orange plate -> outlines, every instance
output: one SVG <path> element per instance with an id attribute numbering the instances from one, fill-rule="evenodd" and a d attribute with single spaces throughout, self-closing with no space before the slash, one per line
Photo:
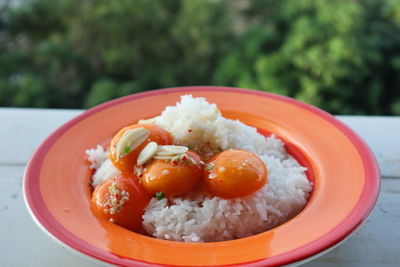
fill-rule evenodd
<path id="1" fill-rule="evenodd" d="M 27 205 L 34 219 L 44 231 L 65 245 L 82 254 L 110 263 L 126 266 L 147 266 L 156 264 L 165 265 L 190 266 L 243 265 L 250 266 L 283 265 L 303 260 L 319 253 L 335 245 L 355 230 L 366 218 L 375 204 L 379 190 L 379 173 L 375 159 L 365 143 L 347 127 L 328 114 L 316 108 L 289 98 L 256 91 L 223 87 L 184 87 L 153 91 L 124 97 L 101 105 L 89 110 L 62 126 L 44 141 L 29 162 L 24 179 L 24 193 Z M 282 225 L 269 231 L 246 238 L 231 241 L 204 243 L 184 243 L 160 240 L 135 233 L 95 217 L 90 210 L 90 190 L 88 184 L 91 175 L 86 158 L 85 150 L 107 142 L 122 127 L 159 114 L 166 106 L 175 104 L 183 94 L 191 94 L 195 97 L 202 96 L 212 103 L 216 103 L 227 117 L 237 119 L 262 131 L 274 133 L 285 140 L 289 152 L 309 168 L 308 178 L 314 181 L 314 189 L 308 204 L 299 215 Z"/>

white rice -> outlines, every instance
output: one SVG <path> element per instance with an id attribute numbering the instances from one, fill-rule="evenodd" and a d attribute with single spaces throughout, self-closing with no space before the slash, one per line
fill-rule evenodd
<path id="1" fill-rule="evenodd" d="M 92 177 L 92 186 L 95 188 L 103 182 L 109 179 L 117 176 L 120 172 L 113 164 L 109 158 L 109 151 L 104 149 L 102 146 L 98 145 L 95 149 L 86 150 L 86 154 L 88 155 L 88 159 L 91 164 L 89 167 L 96 170 Z"/>
<path id="2" fill-rule="evenodd" d="M 305 205 L 313 187 L 306 177 L 304 168 L 286 152 L 282 141 L 272 135 L 266 138 L 255 129 L 240 122 L 223 118 L 214 104 L 210 104 L 203 98 L 193 98 L 189 95 L 184 95 L 176 106 L 167 107 L 160 116 L 146 121 L 161 126 L 173 135 L 175 144 L 188 146 L 197 151 L 210 154 L 231 148 L 237 148 L 250 151 L 258 155 L 266 165 L 268 170 L 268 181 L 265 186 L 253 194 L 243 198 L 225 199 L 209 195 L 201 186 L 184 198 L 174 198 L 168 203 L 167 199 L 158 200 L 154 197 L 146 208 L 143 217 L 143 226 L 147 233 L 155 237 L 168 240 L 191 242 L 221 241 L 244 237 L 259 233 L 275 227 L 285 222 L 297 214 Z M 92 168 L 96 169 L 93 179 L 94 187 L 117 174 L 118 170 L 112 164 L 103 148 L 99 147 L 87 151 Z"/>

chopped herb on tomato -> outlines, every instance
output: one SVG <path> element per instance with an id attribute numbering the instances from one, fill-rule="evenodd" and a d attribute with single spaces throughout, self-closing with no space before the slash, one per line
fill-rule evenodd
<path id="1" fill-rule="evenodd" d="M 159 200 L 163 199 L 165 196 L 163 192 L 157 192 L 155 195 L 155 197 Z"/>
<path id="2" fill-rule="evenodd" d="M 126 146 L 124 149 L 124 153 L 127 154 L 131 151 L 131 147 L 130 146 Z"/>
<path id="3" fill-rule="evenodd" d="M 214 168 L 214 165 L 212 164 L 206 164 L 205 168 L 206 170 L 210 170 Z"/>

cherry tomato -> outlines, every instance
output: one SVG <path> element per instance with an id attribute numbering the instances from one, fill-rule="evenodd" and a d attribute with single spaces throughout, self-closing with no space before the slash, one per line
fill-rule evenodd
<path id="1" fill-rule="evenodd" d="M 265 165 L 259 157 L 252 153 L 247 151 L 235 149 L 230 149 L 216 154 L 208 161 L 205 167 L 203 179 L 207 189 L 212 194 L 226 198 L 244 197 L 256 191 L 266 184 L 267 180 L 267 170 Z"/>
<path id="2" fill-rule="evenodd" d="M 148 193 L 153 194 L 161 192 L 168 197 L 173 197 L 185 194 L 194 188 L 202 179 L 202 167 L 200 164 L 200 158 L 198 154 L 192 151 L 188 151 L 182 158 L 183 159 L 177 161 L 155 160 L 148 165 L 142 177 L 141 182 L 144 188 Z M 189 156 L 193 161 L 193 162 L 188 158 Z"/>
<path id="3" fill-rule="evenodd" d="M 92 208 L 95 214 L 125 228 L 134 231 L 138 230 L 141 226 L 144 209 L 147 205 L 151 197 L 141 186 L 135 184 L 133 176 L 119 175 L 120 176 L 107 180 L 98 186 L 93 193 L 91 202 Z"/>
<path id="4" fill-rule="evenodd" d="M 168 145 L 172 144 L 173 139 L 170 133 L 162 128 L 156 125 L 148 124 L 136 124 L 134 125 L 128 126 L 120 130 L 113 138 L 110 145 L 110 158 L 116 168 L 123 172 L 133 173 L 133 168 L 136 163 L 137 158 L 140 152 L 149 142 L 153 141 L 160 145 Z M 138 128 L 143 127 L 150 131 L 150 134 L 147 140 L 146 140 L 139 146 L 135 149 L 131 151 L 125 156 L 118 160 L 116 152 L 116 145 L 125 132 L 131 129 Z"/>

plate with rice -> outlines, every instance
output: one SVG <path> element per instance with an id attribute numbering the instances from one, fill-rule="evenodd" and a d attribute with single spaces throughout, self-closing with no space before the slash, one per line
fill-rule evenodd
<path id="1" fill-rule="evenodd" d="M 354 132 L 330 115 L 314 107 L 286 97 L 251 90 L 223 87 L 206 87 L 202 86 L 165 89 L 132 95 L 105 103 L 87 111 L 65 124 L 48 137 L 36 151 L 28 164 L 24 179 L 24 196 L 31 215 L 40 228 L 60 244 L 93 261 L 123 266 L 171 265 L 176 266 L 222 266 L 226 265 L 277 266 L 305 261 L 337 245 L 357 229 L 366 219 L 375 204 L 379 190 L 379 173 L 375 159 L 367 146 Z M 129 165 L 139 191 L 119 191 L 116 181 L 126 174 L 120 163 L 139 145 L 142 145 L 136 156 L 134 169 Z M 164 180 L 155 185 L 152 172 L 157 164 L 170 164 L 172 169 L 163 169 L 159 176 L 171 177 L 170 170 L 192 170 L 195 166 L 200 170 L 169 185 Z M 163 143 L 149 137 L 147 142 L 128 149 L 119 145 L 148 132 L 146 129 L 157 127 L 168 133 L 169 142 Z M 107 196 L 118 196 L 106 201 L 115 206 L 107 206 L 106 216 L 100 216 L 93 206 L 93 197 L 106 185 Z M 122 220 L 112 215 L 133 201 L 128 197 L 139 192 L 136 199 L 136 211 Z M 250 181 L 246 171 L 253 157 L 266 172 Z M 231 179 L 227 173 L 235 167 L 235 175 L 241 172 L 246 183 L 232 185 L 230 180 L 221 188 L 222 179 Z M 198 160 L 184 161 L 190 153 L 198 154 Z M 241 159 L 240 155 L 245 153 L 252 158 Z M 187 183 L 194 175 L 198 175 L 194 182 Z M 228 161 L 217 160 L 225 154 Z M 253 182 L 257 187 L 246 189 Z M 229 162 L 237 162 L 237 166 L 231 166 Z M 126 129 L 124 134 L 117 134 L 122 129 Z M 113 142 L 117 135 L 120 143 Z M 124 128 L 130 125 L 140 125 L 129 128 Z M 137 220 L 128 217 L 135 215 Z"/>

